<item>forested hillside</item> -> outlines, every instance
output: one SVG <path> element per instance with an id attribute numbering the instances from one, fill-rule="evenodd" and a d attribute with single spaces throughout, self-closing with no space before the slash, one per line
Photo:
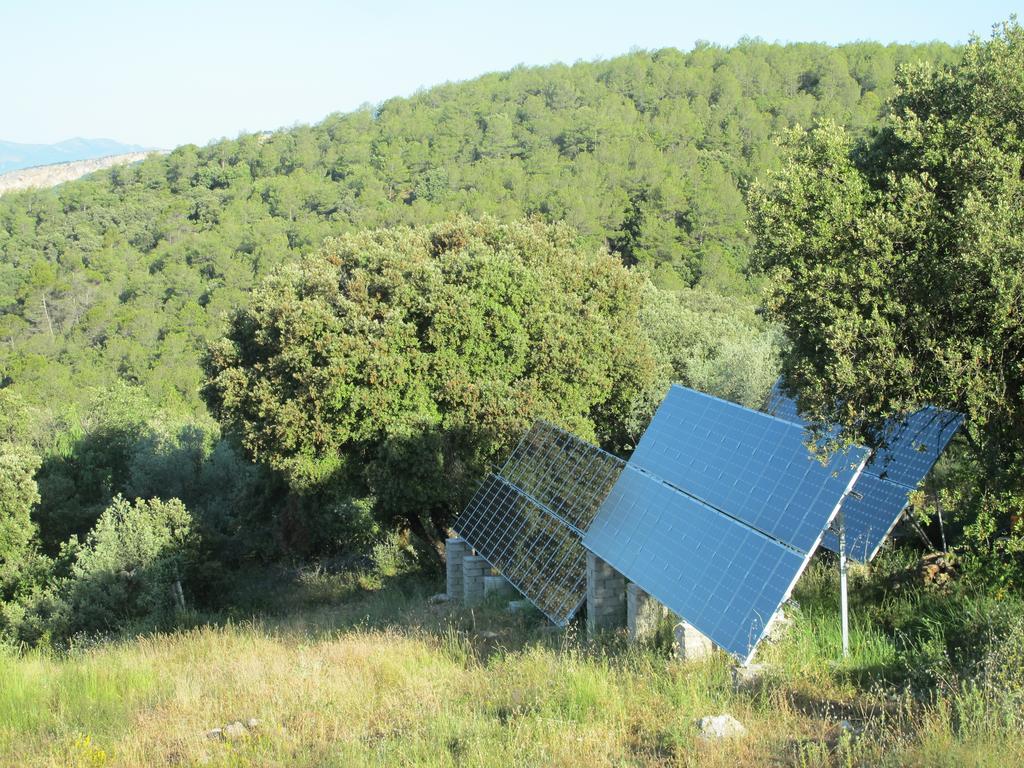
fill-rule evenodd
<path id="1" fill-rule="evenodd" d="M 608 61 L 515 70 L 441 87 L 303 127 L 197 147 L 192 146 L 52 190 L 0 197 L 0 381 L 36 403 L 84 402 L 90 387 L 118 380 L 143 386 L 151 400 L 167 407 L 201 413 L 199 351 L 223 329 L 223 319 L 272 267 L 318 247 L 325 236 L 368 227 L 435 222 L 457 211 L 509 219 L 532 215 L 572 225 L 590 245 L 607 245 L 629 263 L 650 270 L 658 286 L 678 289 L 693 286 L 741 296 L 749 290 L 745 274 L 750 249 L 745 193 L 752 179 L 779 164 L 778 134 L 787 127 L 830 116 L 857 136 L 874 123 L 898 64 L 915 60 L 948 62 L 956 52 L 948 46 L 776 45 L 747 40 L 729 50 L 700 44 L 692 51 L 639 52 Z"/>

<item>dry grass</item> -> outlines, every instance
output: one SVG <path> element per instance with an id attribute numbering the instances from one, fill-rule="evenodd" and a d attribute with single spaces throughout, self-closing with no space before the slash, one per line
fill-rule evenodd
<path id="1" fill-rule="evenodd" d="M 201 627 L 173 634 L 98 645 L 64 654 L 0 655 L 0 763 L 12 766 L 284 766 L 433 765 L 443 766 L 652 765 L 746 766 L 751 765 L 1010 765 L 1024 763 L 1024 740 L 1010 722 L 993 722 L 993 706 L 967 688 L 923 706 L 910 698 L 893 701 L 858 688 L 814 644 L 816 618 L 799 621 L 790 638 L 765 654 L 775 668 L 759 691 L 734 693 L 726 658 L 682 665 L 657 649 L 628 648 L 615 639 L 587 645 L 572 630 L 552 634 L 537 617 L 509 617 L 495 606 L 474 612 L 425 605 L 432 583 L 415 590 L 407 580 L 331 590 L 332 576 L 306 578 L 301 590 L 320 606 L 303 605 L 289 616 Z M 696 717 L 729 711 L 750 730 L 745 739 L 702 743 L 694 724 Z M 208 729 L 253 717 L 260 723 L 250 735 L 235 742 L 212 741 Z M 865 733 L 854 741 L 840 733 L 837 722 L 852 717 Z"/>

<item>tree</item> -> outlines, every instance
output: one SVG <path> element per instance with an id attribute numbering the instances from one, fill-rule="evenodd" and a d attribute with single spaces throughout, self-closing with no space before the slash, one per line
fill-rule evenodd
<path id="1" fill-rule="evenodd" d="M 490 463 L 499 458 L 535 418 L 544 418 L 615 450 L 632 443 L 628 425 L 639 401 L 650 402 L 663 385 L 657 360 L 638 318 L 647 282 L 608 253 L 583 246 L 567 228 L 534 222 L 501 223 L 460 218 L 427 228 L 380 230 L 330 240 L 319 253 L 282 269 L 255 291 L 248 306 L 233 315 L 227 335 L 208 350 L 206 400 L 213 411 L 253 457 L 284 473 L 298 494 L 335 486 L 354 496 L 372 494 L 380 519 L 409 529 L 439 549 L 454 513 L 462 507 Z"/>
<path id="2" fill-rule="evenodd" d="M 841 422 L 850 437 L 879 442 L 886 419 L 930 403 L 966 413 L 965 435 L 980 468 L 976 480 L 982 496 L 1024 492 L 1024 182 L 1024 30 L 1013 20 L 998 27 L 989 41 L 973 39 L 956 65 L 944 68 L 919 65 L 902 70 L 882 128 L 858 142 L 833 123 L 823 122 L 810 132 L 790 135 L 790 163 L 751 194 L 759 265 L 771 275 L 767 312 L 784 325 L 791 343 L 783 365 L 789 388 L 799 394 L 800 407 L 820 423 Z M 989 534 L 1008 534 L 1014 516 L 1008 510 Z"/>
<path id="3" fill-rule="evenodd" d="M 19 590 L 28 561 L 33 559 L 37 549 L 36 528 L 31 518 L 32 507 L 39 501 L 39 494 L 33 476 L 39 465 L 39 458 L 12 445 L 0 442 L 0 602 L 11 598 Z"/>

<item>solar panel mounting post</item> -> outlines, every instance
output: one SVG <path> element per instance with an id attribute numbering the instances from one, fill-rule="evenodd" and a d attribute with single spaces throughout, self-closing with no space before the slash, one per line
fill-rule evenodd
<path id="1" fill-rule="evenodd" d="M 842 644 L 843 658 L 848 657 L 849 653 L 848 601 L 846 543 L 845 528 L 842 507 L 837 514 L 839 550 L 840 590 L 841 610 Z"/>

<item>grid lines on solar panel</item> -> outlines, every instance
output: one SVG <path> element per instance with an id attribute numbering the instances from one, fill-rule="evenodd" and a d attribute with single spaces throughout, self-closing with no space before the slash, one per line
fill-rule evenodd
<path id="1" fill-rule="evenodd" d="M 795 399 L 789 397 L 782 391 L 781 377 L 774 384 L 769 394 L 764 410 L 768 414 L 792 423 L 806 426 L 806 422 L 799 414 Z"/>
<path id="2" fill-rule="evenodd" d="M 585 578 L 586 556 L 578 535 L 497 475 L 491 474 L 484 481 L 454 525 L 455 530 L 483 557 L 556 624 L 563 625 L 569 621 L 586 598 Z"/>
<path id="3" fill-rule="evenodd" d="M 673 386 L 655 415 L 629 462 L 713 507 L 805 553 L 816 546 L 829 520 L 867 455 L 867 449 L 855 446 L 831 456 L 825 464 L 809 453 L 802 427 L 684 387 Z"/>
<path id="4" fill-rule="evenodd" d="M 872 455 L 855 486 L 854 491 L 843 504 L 843 524 L 845 529 L 847 553 L 853 559 L 866 562 L 873 558 L 899 519 L 908 502 L 908 495 L 928 474 L 964 420 L 961 414 L 927 405 L 900 421 L 892 421 L 884 430 L 882 446 Z M 774 385 L 766 407 L 768 412 L 799 424 L 806 424 L 797 414 L 795 401 L 782 394 L 780 379 Z M 835 552 L 839 550 L 838 536 L 829 530 L 821 542 L 823 546 Z"/>
<path id="5" fill-rule="evenodd" d="M 628 464 L 603 505 L 584 539 L 584 545 L 727 651 L 744 661 L 748 660 L 776 610 L 787 597 L 810 555 L 799 553 L 718 512 Z"/>
<path id="6" fill-rule="evenodd" d="M 582 535 L 590 525 L 597 510 L 616 480 L 624 465 L 624 461 L 544 421 L 537 421 L 521 441 L 498 474 L 534 499 L 552 513 L 571 525 Z"/>

